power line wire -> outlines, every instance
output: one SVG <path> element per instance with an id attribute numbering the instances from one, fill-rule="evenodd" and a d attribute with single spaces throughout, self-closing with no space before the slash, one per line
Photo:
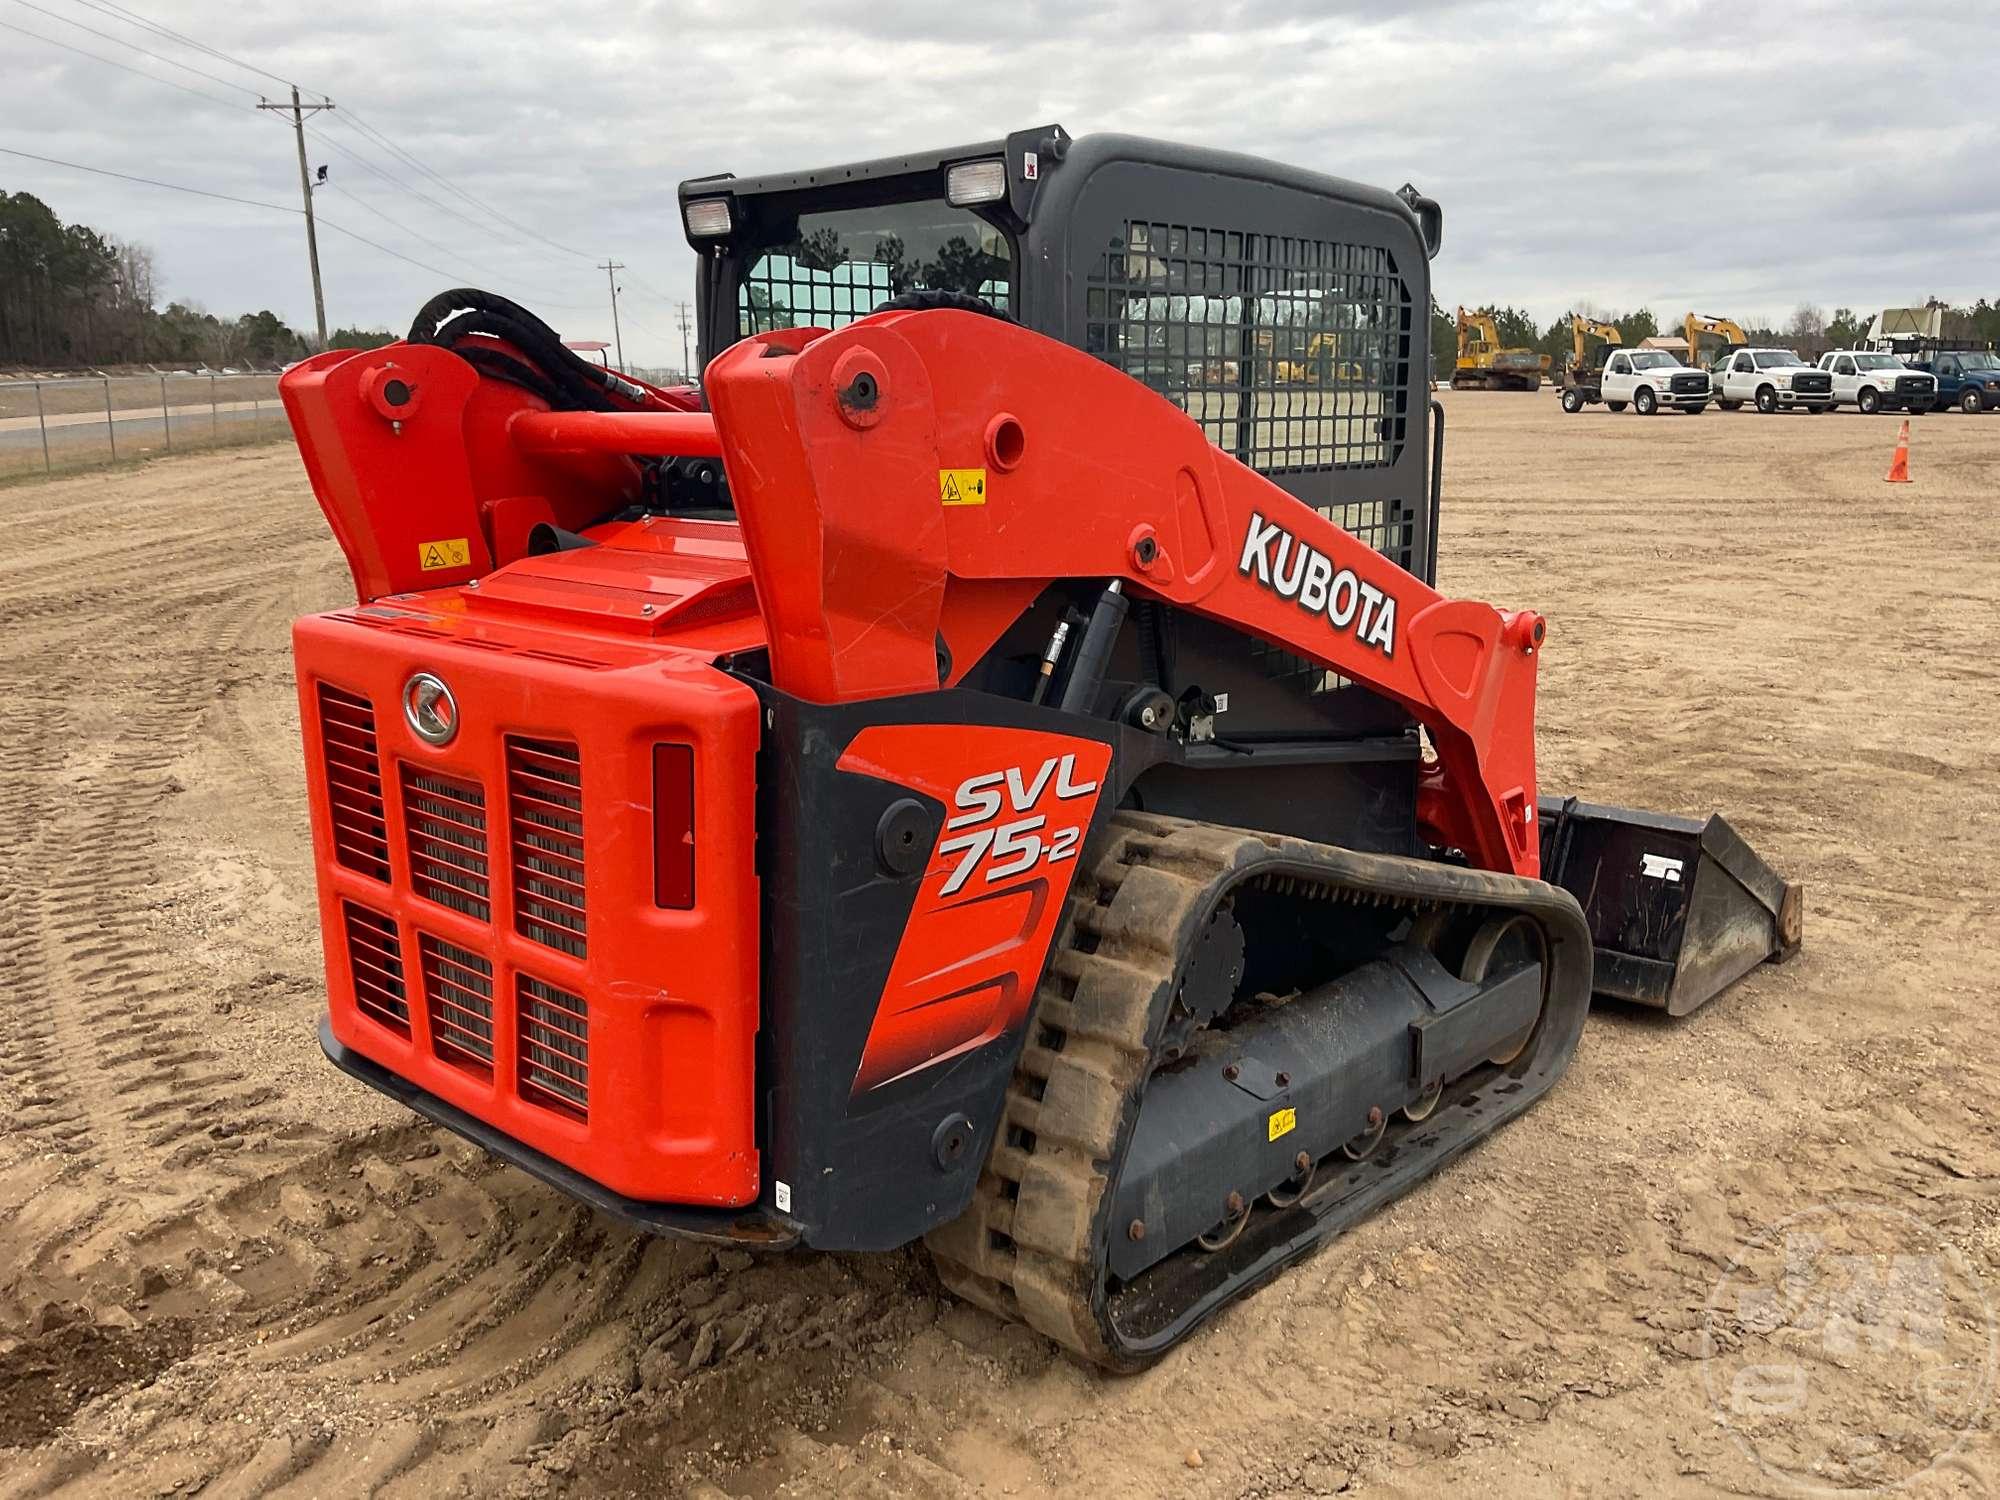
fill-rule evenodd
<path id="1" fill-rule="evenodd" d="M 230 195 L 4 147 L 0 147 L 0 154 L 96 175 L 294 216 L 303 216 L 303 209 Z M 402 253 L 319 215 L 318 224 L 393 258 L 423 269 L 448 281 L 460 281 L 459 275 Z M 570 309 L 589 309 L 596 304 L 549 304 Z"/>
<path id="2" fill-rule="evenodd" d="M 486 240 L 493 241 L 496 237 L 490 225 L 474 220 L 384 169 L 369 158 L 338 140 L 309 126 L 306 133 L 318 143 L 342 154 L 384 181 L 418 199 L 437 211 L 471 228 Z M 545 257 L 548 253 L 523 244 L 522 250 Z"/>
<path id="3" fill-rule="evenodd" d="M 0 21 L 0 27 L 105 64 L 134 75 L 231 108 L 253 108 L 203 90 L 152 74 L 119 61 L 6 21 Z"/>
<path id="4" fill-rule="evenodd" d="M 565 254 L 589 260 L 591 255 L 556 242 L 527 226 L 520 224 L 457 185 L 410 154 L 355 113 L 349 110 L 345 121 L 395 156 L 451 192 L 501 223 Z"/>
<path id="5" fill-rule="evenodd" d="M 401 232 L 454 257 L 460 253 L 452 247 L 430 239 L 396 220 L 345 187 L 329 181 L 322 185 L 332 189 Z M 487 269 L 473 268 L 468 261 L 466 265 L 475 279 L 511 282 L 515 279 L 510 275 Z M 564 303 L 545 298 L 536 289 L 536 300 L 543 305 L 571 309 L 595 308 L 596 304 Z M 450 273 L 454 280 L 465 280 L 462 273 Z M 327 222 L 322 216 L 320 223 Z"/>
<path id="6" fill-rule="evenodd" d="M 215 83 L 257 97 L 257 91 L 148 49 L 128 40 L 92 27 L 27 0 L 13 0 L 13 2 L 47 17 L 117 45 L 128 48 L 165 65 L 179 68 Z"/>
<path id="7" fill-rule="evenodd" d="M 139 27 L 161 38 L 174 41 L 214 58 L 289 87 L 294 86 L 291 81 L 256 65 L 244 61 L 205 43 L 149 19 L 112 0 L 72 0 L 97 12 Z M 303 91 L 318 94 L 322 100 L 329 97 L 315 89 Z"/>
<path id="8" fill-rule="evenodd" d="M 207 198 L 289 214 L 302 216 L 302 209 L 234 196 L 50 157 L 0 146 L 1 154 L 97 175 L 109 177 Z"/>
<path id="9" fill-rule="evenodd" d="M 561 244 L 512 219 L 423 163 L 350 110 L 346 114 L 363 136 L 492 219 L 564 255 L 587 259 L 590 255 Z M 72 0 L 98 14 L 117 19 L 292 88 L 286 79 L 137 14 L 114 0 Z M 470 219 L 376 166 L 365 157 L 315 130 L 314 138 L 346 154 L 393 185 L 492 239 L 494 232 L 490 226 Z M 18 4 L 142 54 L 171 67 L 178 67 L 214 82 L 259 97 L 253 89 L 231 83 L 212 74 L 69 19 L 26 0 L 14 0 Z M 0 25 L 136 75 L 235 108 L 231 102 L 46 36 L 0 21 Z M 304 90 L 326 100 L 329 96 L 314 90 Z"/>

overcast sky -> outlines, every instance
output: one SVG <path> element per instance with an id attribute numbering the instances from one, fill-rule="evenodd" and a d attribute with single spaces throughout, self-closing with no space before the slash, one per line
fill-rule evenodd
<path id="1" fill-rule="evenodd" d="M 121 8 L 335 100 L 307 144 L 334 184 L 317 199 L 324 218 L 436 269 L 408 265 L 328 229 L 320 242 L 330 323 L 401 327 L 430 292 L 464 282 L 516 296 L 573 338 L 611 337 L 602 259 L 623 260 L 626 353 L 633 364 L 679 364 L 674 302 L 690 290 L 693 264 L 676 218 L 675 185 L 687 175 L 797 168 L 986 138 L 1035 124 L 1141 133 L 1250 151 L 1391 188 L 1409 179 L 1444 205 L 1446 246 L 1433 271 L 1439 302 L 1522 304 L 1544 322 L 1577 304 L 1781 319 L 1801 300 L 1868 311 L 1923 299 L 2000 296 L 2000 110 L 1993 109 L 2000 6 L 1709 3 L 1595 4 L 1127 0 L 1096 6 L 1021 0 L 995 9 L 904 0 L 724 0 L 254 4 L 201 0 L 0 0 L 0 66 L 0 146 L 290 207 L 300 199 L 291 132 L 253 104 L 280 83 L 127 24 Z M 301 329 L 313 322 L 300 219 L 0 156 L 0 187 L 41 195 L 59 214 L 153 247 L 162 294 L 232 314 L 267 306 Z M 21 34 L 26 29 L 214 95 L 200 98 Z M 164 65 L 55 16 L 195 65 L 213 80 Z M 365 125 L 438 177 L 390 154 Z"/>

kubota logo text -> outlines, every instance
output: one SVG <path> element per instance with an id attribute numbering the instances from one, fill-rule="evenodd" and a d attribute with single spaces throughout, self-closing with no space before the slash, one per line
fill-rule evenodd
<path id="1" fill-rule="evenodd" d="M 1393 595 L 1362 579 L 1351 569 L 1339 566 L 1281 526 L 1251 514 L 1238 571 L 1311 613 L 1324 615 L 1335 628 L 1353 634 L 1358 641 L 1393 657 L 1398 602 Z"/>
<path id="2" fill-rule="evenodd" d="M 1098 790 L 1097 780 L 1076 781 L 1076 755 L 1066 754 L 1044 760 L 1031 777 L 1019 766 L 965 778 L 957 788 L 953 802 L 958 811 L 947 821 L 946 831 L 970 830 L 942 840 L 937 847 L 938 855 L 959 859 L 939 892 L 947 897 L 962 889 L 983 864 L 982 884 L 1008 878 L 1044 862 L 1052 864 L 1075 857 L 1084 829 L 1082 823 L 1056 828 L 1045 839 L 1048 815 L 1035 814 L 997 823 L 1003 813 L 1023 814 L 1038 804 L 1047 790 L 1063 801 L 1090 796 Z"/>

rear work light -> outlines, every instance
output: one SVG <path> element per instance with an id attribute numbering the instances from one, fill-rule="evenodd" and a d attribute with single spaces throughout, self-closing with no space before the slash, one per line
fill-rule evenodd
<path id="1" fill-rule="evenodd" d="M 1003 159 L 987 159 L 953 164 L 947 171 L 947 200 L 953 207 L 1001 200 L 1005 195 L 1007 186 L 1005 164 Z"/>
<path id="2" fill-rule="evenodd" d="M 663 743 L 653 747 L 656 905 L 663 908 L 686 910 L 694 906 L 694 798 L 693 751 L 689 746 Z"/>
<path id="3" fill-rule="evenodd" d="M 684 220 L 689 237 L 704 238 L 726 236 L 732 231 L 733 223 L 730 203 L 727 198 L 710 198 L 689 201 L 684 207 Z"/>

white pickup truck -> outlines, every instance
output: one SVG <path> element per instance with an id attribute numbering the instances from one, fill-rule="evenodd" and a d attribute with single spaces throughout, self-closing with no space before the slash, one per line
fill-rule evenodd
<path id="1" fill-rule="evenodd" d="M 1564 412 L 1577 413 L 1586 405 L 1600 401 L 1615 413 L 1631 405 L 1639 415 L 1649 416 L 1666 407 L 1697 415 L 1710 403 L 1711 378 L 1704 372 L 1681 365 L 1670 352 L 1653 349 L 1625 349 L 1614 347 L 1605 350 L 1602 367 L 1575 371 L 1565 381 L 1560 401 Z"/>
<path id="2" fill-rule="evenodd" d="M 1823 354 L 1818 366 L 1830 374 L 1835 404 L 1853 404 L 1862 414 L 1902 410 L 1914 414 L 1929 411 L 1937 401 L 1938 380 L 1935 374 L 1911 369 L 1892 353 L 1860 350 L 1843 350 Z"/>
<path id="3" fill-rule="evenodd" d="M 1718 405 L 1725 411 L 1734 411 L 1751 402 L 1762 413 L 1794 408 L 1816 413 L 1831 409 L 1833 402 L 1832 374 L 1808 364 L 1792 351 L 1768 348 L 1739 348 L 1719 359 L 1712 370 Z"/>

